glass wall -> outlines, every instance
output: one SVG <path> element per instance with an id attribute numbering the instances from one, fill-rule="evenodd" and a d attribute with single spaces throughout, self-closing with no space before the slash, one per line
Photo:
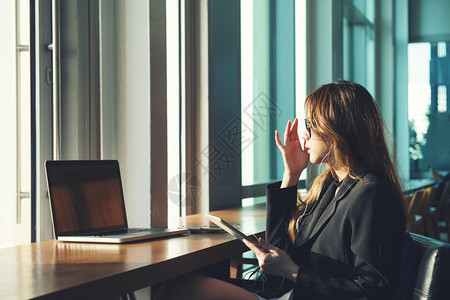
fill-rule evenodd
<path id="1" fill-rule="evenodd" d="M 241 78 L 242 154 L 242 185 L 247 186 L 261 184 L 277 180 L 281 180 L 284 169 L 280 154 L 274 140 L 274 131 L 277 130 L 282 135 L 288 120 L 292 120 L 297 116 L 302 119 L 305 83 L 305 75 L 304 52 L 305 43 L 300 42 L 305 39 L 305 23 L 299 17 L 303 17 L 305 13 L 305 1 L 277 1 L 263 0 L 261 1 L 241 1 Z M 249 205 L 263 201 L 264 198 L 247 198 L 242 204 Z"/>
<path id="2" fill-rule="evenodd" d="M 375 85 L 374 58 L 374 0 L 353 0 L 352 2 L 342 1 L 343 7 L 342 31 L 343 61 L 343 79 L 354 81 L 366 87 L 371 94 L 374 95 Z"/>
<path id="3" fill-rule="evenodd" d="M 409 132 L 409 147 L 411 178 L 419 178 L 430 176 L 431 169 L 438 171 L 448 170 L 450 166 L 450 140 L 448 136 L 448 129 L 450 125 L 448 96 L 450 88 L 450 78 L 449 74 L 450 58 L 447 54 L 450 48 L 450 42 L 439 42 L 437 43 L 411 43 L 408 47 L 408 110 Z"/>
<path id="4" fill-rule="evenodd" d="M 242 185 L 249 185 L 270 180 L 271 179 L 270 168 L 270 140 L 269 136 L 271 132 L 271 110 L 275 109 L 275 104 L 271 98 L 270 75 L 271 62 L 270 49 L 270 0 L 263 1 L 241 1 L 241 83 L 242 130 L 247 130 L 250 134 L 246 136 L 242 134 Z"/>
<path id="5" fill-rule="evenodd" d="M 179 125 L 183 122 L 180 111 L 180 104 L 185 102 L 184 100 L 180 101 L 181 93 L 180 78 L 183 73 L 180 67 L 182 64 L 180 54 L 184 53 L 180 48 L 180 39 L 185 37 L 181 34 L 180 25 L 180 17 L 184 15 L 184 1 L 166 1 L 166 14 L 167 26 L 166 31 L 167 53 L 167 105 L 170 109 L 167 110 L 167 116 L 168 154 L 168 221 L 169 227 L 174 227 L 179 226 L 179 216 L 186 214 L 186 196 L 182 192 L 181 188 L 186 179 L 185 173 L 181 170 L 180 163 L 185 160 L 185 151 L 181 151 L 182 143 L 182 138 L 185 128 Z"/>

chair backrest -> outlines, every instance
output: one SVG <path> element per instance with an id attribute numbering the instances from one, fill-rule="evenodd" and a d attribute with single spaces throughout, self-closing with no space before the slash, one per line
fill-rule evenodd
<path id="1" fill-rule="evenodd" d="M 439 201 L 441 201 L 441 202 L 450 197 L 450 180 L 445 182 L 445 185 L 440 195 L 439 196 Z"/>
<path id="2" fill-rule="evenodd" d="M 418 208 L 420 213 L 425 213 L 429 212 L 430 206 L 433 201 L 434 201 L 434 197 L 436 192 L 436 187 L 432 186 L 433 187 L 428 187 L 424 189 L 421 201 L 420 200 L 419 208 Z"/>
<path id="3" fill-rule="evenodd" d="M 450 284 L 447 279 L 450 278 L 450 244 L 445 243 L 434 239 L 412 233 L 406 232 L 403 239 L 402 260 L 401 274 L 395 290 L 394 299 L 432 300 L 441 299 L 449 299 L 450 291 Z"/>
<path id="4" fill-rule="evenodd" d="M 436 189 L 435 198 L 435 202 L 434 204 L 438 206 L 442 210 L 445 205 L 446 200 L 450 195 L 450 181 L 441 181 L 443 182 L 439 182 Z"/>
<path id="5" fill-rule="evenodd" d="M 420 204 L 423 197 L 423 190 L 418 190 L 420 191 L 415 191 L 413 195 L 410 200 L 409 206 L 407 207 L 408 211 L 408 213 L 413 219 L 413 215 L 418 213 L 419 211 Z"/>

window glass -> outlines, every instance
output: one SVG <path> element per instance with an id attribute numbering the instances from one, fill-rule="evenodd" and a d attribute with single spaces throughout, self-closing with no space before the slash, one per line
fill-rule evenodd
<path id="1" fill-rule="evenodd" d="M 242 134 L 242 185 L 251 185 L 260 181 L 267 181 L 271 179 L 270 168 L 270 145 L 272 141 L 269 137 L 272 126 L 271 111 L 276 105 L 271 97 L 271 82 L 270 24 L 270 1 L 241 1 L 241 106 L 242 130 L 251 134 Z"/>
<path id="2" fill-rule="evenodd" d="M 374 54 L 375 49 L 375 45 L 374 40 L 373 33 L 370 29 L 366 29 L 366 40 L 365 42 L 366 46 L 366 50 L 365 61 L 366 59 L 365 68 L 366 68 L 365 73 L 366 71 L 365 80 L 365 86 L 368 91 L 373 95 L 375 94 L 375 52 Z"/>
<path id="3" fill-rule="evenodd" d="M 343 45 L 343 78 L 345 79 L 349 79 L 353 77 L 352 68 L 352 48 L 350 47 L 351 43 L 351 27 L 348 19 L 344 17 L 343 20 L 343 37 L 342 41 Z"/>
<path id="4" fill-rule="evenodd" d="M 342 50 L 343 60 L 342 79 L 354 81 L 366 87 L 369 92 L 373 95 L 375 90 L 374 65 L 374 52 L 375 50 L 374 46 L 373 13 L 374 5 L 373 1 L 361 0 L 356 0 L 351 3 L 344 2 L 344 15 L 342 21 Z"/>
<path id="5" fill-rule="evenodd" d="M 445 85 L 440 85 L 438 86 L 437 97 L 437 112 L 440 113 L 445 113 L 447 110 L 447 86 Z"/>
<path id="6" fill-rule="evenodd" d="M 168 221 L 169 227 L 174 227 L 178 226 L 178 218 L 185 213 L 186 204 L 183 200 L 181 190 L 182 183 L 186 180 L 185 175 L 180 168 L 180 159 L 185 160 L 181 158 L 180 148 L 181 138 L 180 125 L 182 121 L 180 118 L 180 65 L 180 37 L 179 24 L 180 8 L 177 1 L 166 1 L 166 21 L 167 26 L 166 30 L 167 54 L 167 108 L 167 122 L 168 176 Z"/>
<path id="7" fill-rule="evenodd" d="M 242 185 L 253 185 L 281 179 L 284 168 L 281 157 L 274 140 L 274 131 L 278 130 L 282 137 L 287 120 L 293 120 L 296 116 L 303 118 L 303 104 L 305 95 L 306 67 L 305 1 L 276 1 L 263 0 L 261 1 L 241 1 L 241 106 L 242 132 L 246 131 L 251 134 L 242 134 Z M 299 130 L 303 130 L 301 124 Z"/>
<path id="8" fill-rule="evenodd" d="M 373 23 L 374 21 L 374 0 L 353 0 L 352 2 L 354 7 L 361 12 L 368 21 Z"/>
<path id="9" fill-rule="evenodd" d="M 450 141 L 448 138 L 448 128 L 450 124 L 449 118 L 448 103 L 447 103 L 450 80 L 444 75 L 448 69 L 449 58 L 446 54 L 448 51 L 449 43 L 445 42 L 441 42 L 436 44 L 424 43 L 417 43 L 409 44 L 408 49 L 408 109 L 409 133 L 410 178 L 420 178 L 428 176 L 431 169 L 438 170 L 448 170 L 450 167 Z"/>
<path id="10" fill-rule="evenodd" d="M 255 205 L 265 203 L 266 199 L 266 197 L 265 196 L 261 196 L 259 197 L 255 197 L 243 198 L 242 201 L 242 207 L 246 207 Z"/>

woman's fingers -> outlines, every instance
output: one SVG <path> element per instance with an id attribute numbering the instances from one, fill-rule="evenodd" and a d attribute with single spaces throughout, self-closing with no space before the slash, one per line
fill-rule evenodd
<path id="1" fill-rule="evenodd" d="M 296 140 L 300 139 L 298 137 L 298 118 L 295 118 L 294 122 L 293 123 L 291 128 L 291 132 L 290 134 L 291 136 L 291 140 Z"/>
<path id="2" fill-rule="evenodd" d="M 282 152 L 284 150 L 284 146 L 281 141 L 280 138 L 278 131 L 275 130 L 275 140 L 278 147 Z"/>
<path id="3" fill-rule="evenodd" d="M 277 130 L 275 130 L 275 141 L 279 149 L 283 152 L 288 145 L 289 143 L 294 142 L 300 141 L 298 133 L 298 118 L 294 118 L 294 122 L 288 121 L 286 127 L 284 135 L 284 145 L 282 142 L 280 138 L 280 136 Z M 310 138 L 306 135 L 308 134 L 304 132 L 302 134 L 302 138 L 306 140 Z"/>
<path id="4" fill-rule="evenodd" d="M 260 246 L 264 248 L 264 249 L 268 251 L 272 250 L 277 249 L 277 248 L 266 241 L 262 238 L 259 238 L 258 241 Z"/>
<path id="5" fill-rule="evenodd" d="M 287 123 L 284 135 L 284 144 L 287 145 L 285 144 L 289 141 L 290 137 L 290 133 L 291 123 L 290 119 Z"/>
<path id="6" fill-rule="evenodd" d="M 252 242 L 245 239 L 243 239 L 244 244 L 251 250 L 259 257 L 263 256 L 264 254 L 268 253 L 268 251 L 260 245 L 258 245 Z"/>

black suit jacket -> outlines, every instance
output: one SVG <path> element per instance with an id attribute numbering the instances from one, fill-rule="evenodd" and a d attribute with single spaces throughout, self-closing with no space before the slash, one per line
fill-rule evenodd
<path id="1" fill-rule="evenodd" d="M 323 189 L 312 212 L 304 217 L 295 241 L 291 242 L 288 236 L 287 227 L 297 200 L 296 186 L 280 189 L 280 182 L 267 186 L 267 220 L 266 237 L 268 242 L 288 252 L 299 267 L 296 283 L 289 280 L 273 276 L 267 276 L 265 287 L 266 297 L 278 296 L 290 289 L 294 289 L 292 299 L 391 299 L 392 289 L 399 272 L 400 262 L 401 241 L 405 228 L 405 218 L 400 200 L 395 198 L 389 183 L 385 178 L 374 172 L 367 172 L 359 175 L 363 181 L 349 177 L 343 180 L 336 196 L 337 182 L 331 182 Z"/>

